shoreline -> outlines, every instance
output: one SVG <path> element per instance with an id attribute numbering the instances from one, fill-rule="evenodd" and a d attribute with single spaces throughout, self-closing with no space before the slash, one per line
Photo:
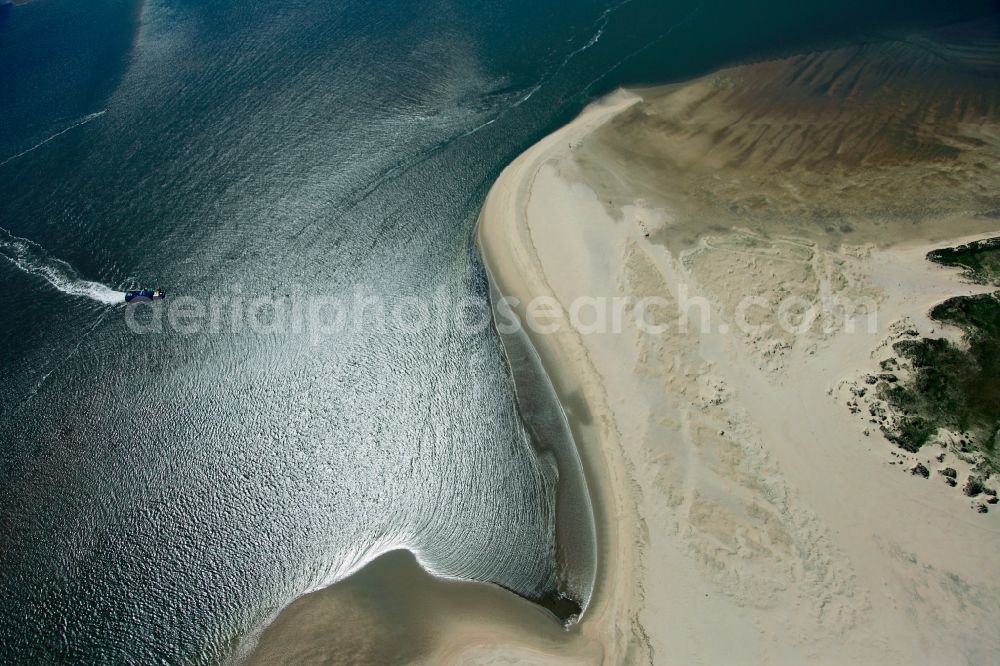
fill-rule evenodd
<path id="1" fill-rule="evenodd" d="M 597 574 L 591 602 L 581 622 L 573 629 L 586 642 L 594 641 L 601 644 L 605 659 L 613 663 L 623 658 L 629 647 L 611 636 L 615 618 L 628 617 L 629 592 L 638 563 L 623 545 L 634 536 L 632 524 L 624 528 L 617 521 L 628 515 L 622 499 L 615 494 L 614 481 L 621 483 L 628 477 L 625 461 L 617 456 L 617 447 L 605 444 L 614 437 L 611 422 L 593 423 L 593 415 L 600 412 L 590 404 L 606 402 L 603 396 L 575 396 L 565 369 L 574 366 L 573 358 L 585 357 L 586 351 L 569 331 L 557 336 L 539 336 L 526 329 L 526 335 L 553 387 L 565 413 L 583 466 L 597 533 Z M 619 113 L 641 100 L 639 96 L 620 90 L 592 103 L 575 119 L 528 149 L 503 170 L 487 196 L 475 232 L 477 246 L 491 282 L 491 288 L 506 297 L 518 298 L 522 303 L 540 295 L 536 284 L 530 286 L 524 276 L 538 274 L 542 269 L 533 258 L 508 242 L 509 238 L 524 238 L 527 231 L 521 206 L 530 194 L 534 174 L 547 161 L 566 152 L 570 146 Z M 523 322 L 526 314 L 523 307 L 511 308 Z"/>
<path id="2" fill-rule="evenodd" d="M 495 325 L 496 313 L 494 309 L 494 332 L 498 338 L 506 364 L 514 385 L 514 395 L 519 414 L 529 433 L 532 447 L 540 463 L 552 466 L 556 475 L 555 490 L 555 530 L 554 549 L 558 587 L 548 598 L 535 601 L 552 612 L 568 630 L 585 615 L 590 603 L 597 579 L 598 545 L 593 502 L 573 432 L 573 426 L 562 408 L 562 404 L 535 348 L 523 329 L 511 332 L 503 332 Z M 488 267 L 484 266 L 490 285 L 491 307 L 498 299 L 494 279 Z"/>

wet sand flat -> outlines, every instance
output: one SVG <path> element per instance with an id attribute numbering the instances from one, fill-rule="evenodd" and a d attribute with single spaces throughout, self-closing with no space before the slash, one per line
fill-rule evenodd
<path id="1" fill-rule="evenodd" d="M 491 663 L 480 654 L 485 645 L 489 659 L 529 661 L 537 654 L 563 654 L 565 663 L 584 657 L 577 646 L 569 645 L 569 636 L 550 612 L 493 585 L 436 578 L 425 571 L 409 551 L 393 551 L 380 556 L 352 576 L 331 587 L 305 595 L 286 607 L 274 622 L 264 630 L 244 664 L 435 664 L 459 661 Z"/>

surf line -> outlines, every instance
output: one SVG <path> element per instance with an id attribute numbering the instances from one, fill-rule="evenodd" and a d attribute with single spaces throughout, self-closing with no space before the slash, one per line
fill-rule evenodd
<path id="1" fill-rule="evenodd" d="M 7 158 L 0 163 L 1 168 L 10 162 L 30 153 L 72 130 L 88 123 L 102 116 L 107 113 L 108 109 L 89 114 L 57 133 L 52 135 L 31 147 L 21 152 Z"/>

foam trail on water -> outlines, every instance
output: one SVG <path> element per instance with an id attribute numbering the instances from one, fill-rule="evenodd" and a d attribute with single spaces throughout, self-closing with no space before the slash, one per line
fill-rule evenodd
<path id="1" fill-rule="evenodd" d="M 50 257 L 42 247 L 33 241 L 15 236 L 0 226 L 0 253 L 24 272 L 43 278 L 61 292 L 75 296 L 86 297 L 103 304 L 112 305 L 124 302 L 124 292 L 117 291 L 99 283 L 82 279 L 74 268 L 64 261 Z"/>
<path id="2" fill-rule="evenodd" d="M 87 115 L 59 132 L 52 135 L 31 147 L 17 154 L 11 156 L 0 162 L 0 168 L 8 163 L 25 155 L 32 152 L 68 132 L 76 128 L 86 124 L 105 114 L 108 110 L 106 109 Z"/>

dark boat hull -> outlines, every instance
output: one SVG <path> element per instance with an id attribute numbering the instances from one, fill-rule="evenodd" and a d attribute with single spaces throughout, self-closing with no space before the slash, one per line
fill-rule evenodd
<path id="1" fill-rule="evenodd" d="M 166 298 L 166 293 L 159 289 L 143 289 L 139 290 L 130 290 L 125 293 L 125 303 L 140 302 L 150 302 L 154 300 L 162 300 Z"/>

